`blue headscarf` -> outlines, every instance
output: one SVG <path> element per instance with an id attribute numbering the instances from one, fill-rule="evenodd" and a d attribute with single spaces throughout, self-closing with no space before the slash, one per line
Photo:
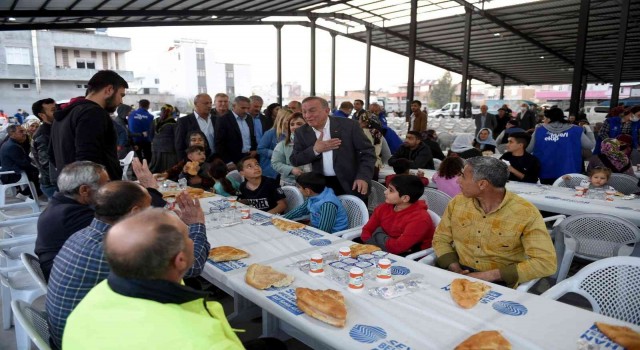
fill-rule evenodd
<path id="1" fill-rule="evenodd" d="M 496 142 L 493 137 L 492 132 L 489 128 L 481 128 L 476 136 L 475 140 L 479 145 L 480 143 L 480 148 L 481 150 L 485 148 L 485 144 L 486 145 L 496 146 Z M 484 130 L 487 130 L 489 134 L 488 138 L 485 140 L 480 140 L 479 134 Z"/>

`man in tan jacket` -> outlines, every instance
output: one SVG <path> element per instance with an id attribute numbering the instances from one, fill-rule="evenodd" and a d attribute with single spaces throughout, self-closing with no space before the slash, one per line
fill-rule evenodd
<path id="1" fill-rule="evenodd" d="M 421 132 L 427 130 L 427 115 L 421 111 L 421 103 L 418 99 L 411 102 L 411 109 L 412 113 L 408 120 L 409 124 L 408 131 L 414 131 Z"/>

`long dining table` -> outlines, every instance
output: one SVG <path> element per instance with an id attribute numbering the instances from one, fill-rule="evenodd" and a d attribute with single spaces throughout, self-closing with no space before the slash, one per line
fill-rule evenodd
<path id="1" fill-rule="evenodd" d="M 229 226 L 220 226 L 220 216 L 216 217 L 216 210 L 207 215 L 207 236 L 212 247 L 227 245 L 246 250 L 251 256 L 238 261 L 219 263 L 208 261 L 202 276 L 244 302 L 239 305 L 247 310 L 260 308 L 263 316 L 263 336 L 293 336 L 314 349 L 451 349 L 471 335 L 483 330 L 497 330 L 512 343 L 514 349 L 574 349 L 600 343 L 601 348 L 615 348 L 616 344 L 607 339 L 594 325 L 595 321 L 628 326 L 640 331 L 638 326 L 555 301 L 490 283 L 491 289 L 476 306 L 470 309 L 462 309 L 451 298 L 449 284 L 456 278 L 474 279 L 384 252 L 355 259 L 337 261 L 338 248 L 354 243 L 309 227 L 300 230 L 282 231 L 270 223 L 269 214 L 251 209 L 251 217 Z M 330 288 L 343 294 L 347 311 L 346 326 L 334 327 L 304 314 L 297 306 L 295 287 L 325 290 Z M 287 287 L 258 290 L 245 283 L 246 268 L 253 263 L 268 265 L 295 278 L 293 284 Z M 361 266 L 365 269 L 365 290 L 360 293 L 350 293 L 345 277 L 344 264 Z M 392 260 L 392 284 L 382 284 L 374 279 L 376 260 L 383 257 Z M 313 278 L 308 272 L 308 260 L 313 253 L 324 254 L 326 275 Z M 201 199 L 202 209 L 220 208 L 225 199 L 219 196 Z M 390 290 L 411 292 L 388 300 Z"/>

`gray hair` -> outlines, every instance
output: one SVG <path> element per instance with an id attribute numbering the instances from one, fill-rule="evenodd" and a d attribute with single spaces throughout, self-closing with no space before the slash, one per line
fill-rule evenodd
<path id="1" fill-rule="evenodd" d="M 234 100 L 234 104 L 241 102 L 251 103 L 250 99 L 244 96 L 236 96 Z"/>
<path id="2" fill-rule="evenodd" d="M 104 166 L 90 161 L 77 161 L 64 167 L 58 177 L 57 181 L 59 192 L 64 195 L 71 196 L 77 195 L 81 186 L 84 185 L 90 186 L 93 190 L 97 190 L 99 186 L 99 181 L 101 172 L 106 170 Z"/>
<path id="3" fill-rule="evenodd" d="M 497 188 L 504 188 L 508 179 L 509 173 L 507 165 L 502 161 L 496 158 L 481 156 L 466 159 L 466 164 L 472 168 L 473 172 L 473 180 L 475 181 L 486 180 L 493 186 Z"/>
<path id="4" fill-rule="evenodd" d="M 210 98 L 209 94 L 205 93 L 199 93 L 201 94 L 197 94 L 194 98 L 194 104 L 198 103 L 199 98 L 202 97 L 206 96 Z"/>
<path id="5" fill-rule="evenodd" d="M 316 96 L 309 96 L 311 97 L 306 97 L 302 102 L 303 104 L 309 101 L 315 100 L 320 101 L 322 108 L 329 108 L 329 106 L 328 102 L 324 98 Z"/>
<path id="6" fill-rule="evenodd" d="M 167 222 L 166 217 L 171 214 L 167 210 L 156 208 L 150 208 L 135 215 L 140 219 L 147 219 L 150 225 L 155 234 L 153 238 L 142 244 L 128 247 L 126 252 L 113 251 L 109 237 L 110 232 L 107 232 L 104 242 L 104 252 L 112 272 L 121 277 L 132 279 L 148 280 L 157 279 L 163 279 L 169 268 L 171 261 L 179 252 L 184 251 L 186 247 L 183 235 L 178 228 Z"/>
<path id="7" fill-rule="evenodd" d="M 263 98 L 257 95 L 253 95 L 249 97 L 249 98 L 251 102 L 257 102 L 261 104 L 263 104 L 264 103 Z"/>

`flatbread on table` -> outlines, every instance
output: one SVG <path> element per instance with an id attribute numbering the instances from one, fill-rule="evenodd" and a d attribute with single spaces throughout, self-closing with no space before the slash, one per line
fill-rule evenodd
<path id="1" fill-rule="evenodd" d="M 489 331 L 482 331 L 471 336 L 457 346 L 454 350 L 510 350 L 511 346 L 510 342 L 502 336 L 500 332 L 493 330 Z"/>
<path id="2" fill-rule="evenodd" d="M 248 284 L 257 289 L 266 289 L 271 287 L 275 287 L 277 288 L 289 286 L 293 281 L 294 277 L 277 271 L 269 266 L 257 264 L 251 264 L 248 268 L 245 276 L 245 280 Z"/>
<path id="3" fill-rule="evenodd" d="M 213 193 L 204 191 L 204 189 L 191 187 L 187 187 L 185 191 L 193 197 L 196 198 L 203 198 L 212 197 L 216 195 Z M 173 197 L 177 197 L 177 196 L 184 191 L 180 190 L 169 190 L 171 191 L 166 191 L 162 192 L 163 198 Z"/>
<path id="4" fill-rule="evenodd" d="M 351 256 L 352 258 L 356 258 L 360 255 L 365 254 L 369 254 L 376 251 L 380 251 L 382 249 L 379 247 L 374 245 L 366 244 L 354 244 L 350 246 Z"/>
<path id="5" fill-rule="evenodd" d="M 599 322 L 595 322 L 596 325 L 601 332 L 614 342 L 622 346 L 628 350 L 640 350 L 640 333 L 639 333 L 628 327 L 624 326 L 611 325 L 609 324 Z"/>
<path id="6" fill-rule="evenodd" d="M 451 284 L 450 289 L 451 296 L 456 303 L 463 308 L 468 309 L 473 308 L 491 288 L 489 285 L 481 282 L 475 282 L 465 279 L 454 279 Z"/>
<path id="7" fill-rule="evenodd" d="M 339 292 L 331 289 L 325 290 L 315 290 L 304 288 L 296 288 L 297 307 L 310 316 L 333 326 L 341 328 L 345 326 L 347 312 L 344 300 L 344 296 Z"/>
<path id="8" fill-rule="evenodd" d="M 271 220 L 274 226 L 281 230 L 286 231 L 296 230 L 305 228 L 307 226 L 304 224 L 286 220 L 279 218 L 274 217 Z"/>
<path id="9" fill-rule="evenodd" d="M 209 254 L 209 258 L 216 262 L 220 262 L 238 260 L 249 257 L 248 253 L 240 249 L 234 247 L 228 246 L 220 246 L 214 248 L 210 250 Z"/>

